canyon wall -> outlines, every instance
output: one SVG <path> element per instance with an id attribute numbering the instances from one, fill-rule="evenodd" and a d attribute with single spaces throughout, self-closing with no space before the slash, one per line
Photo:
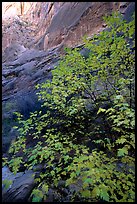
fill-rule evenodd
<path id="1" fill-rule="evenodd" d="M 106 28 L 102 18 L 104 15 L 112 13 L 114 11 L 119 10 L 122 14 L 126 13 L 128 9 L 131 10 L 135 3 L 133 2 L 2 2 L 2 12 L 3 34 L 2 43 L 3 50 L 8 46 L 14 42 L 18 42 L 26 47 L 32 47 L 36 49 L 45 50 L 57 47 L 61 49 L 66 46 L 70 47 L 75 46 L 82 43 L 82 38 L 85 34 L 89 37 L 95 33 L 99 33 L 102 29 Z"/>

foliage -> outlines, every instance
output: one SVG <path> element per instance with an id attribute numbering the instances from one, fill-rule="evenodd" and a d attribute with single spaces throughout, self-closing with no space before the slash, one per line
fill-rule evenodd
<path id="1" fill-rule="evenodd" d="M 12 184 L 13 183 L 12 180 L 11 180 L 6 179 L 2 181 L 2 185 L 3 184 L 5 189 L 7 190 Z"/>
<path id="2" fill-rule="evenodd" d="M 132 202 L 135 198 L 135 185 L 134 180 L 135 178 L 133 169 L 129 169 L 130 173 L 126 173 L 126 167 L 125 163 L 134 165 L 134 161 L 131 157 L 127 156 L 122 160 L 118 160 L 118 158 L 111 157 L 111 159 L 105 154 L 101 151 L 97 152 L 95 149 L 93 152 L 92 150 L 92 155 L 84 155 L 77 157 L 74 158 L 72 164 L 66 168 L 70 173 L 70 178 L 66 181 L 66 185 L 70 185 L 72 183 L 81 184 L 79 192 L 75 192 L 77 193 L 84 198 L 84 201 L 91 201 L 102 200 L 110 202 L 123 202 L 132 200 Z M 120 164 L 124 165 L 120 168 L 119 169 Z"/>
<path id="3" fill-rule="evenodd" d="M 130 108 L 129 104 L 125 102 L 124 97 L 121 95 L 117 95 L 114 101 L 114 106 L 110 108 L 106 109 L 99 108 L 99 109 L 97 113 L 98 114 L 102 112 L 107 114 L 107 118 L 110 123 L 111 121 L 111 126 L 112 130 L 114 130 L 116 136 L 112 147 L 117 148 L 119 144 L 122 147 L 116 150 L 118 150 L 117 154 L 119 155 L 117 156 L 123 156 L 125 153 L 127 156 L 129 150 L 134 152 L 135 148 L 135 137 L 134 133 L 135 127 L 135 113 L 134 109 Z M 118 134 L 118 138 L 117 136 Z M 110 140 L 109 141 L 110 143 Z"/>
<path id="4" fill-rule="evenodd" d="M 34 189 L 32 192 L 33 198 L 32 197 L 32 202 L 40 202 L 41 201 L 43 197 L 43 193 L 39 190 L 38 189 Z"/>
<path id="5" fill-rule="evenodd" d="M 52 72 L 52 81 L 48 80 L 44 83 L 37 85 L 39 100 L 44 101 L 40 111 L 36 111 L 30 114 L 30 118 L 24 121 L 21 114 L 17 113 L 19 124 L 17 128 L 20 136 L 11 146 L 9 152 L 10 157 L 9 161 L 9 165 L 15 173 L 19 170 L 20 165 L 24 165 L 27 169 L 32 169 L 39 164 L 46 164 L 46 170 L 41 172 L 39 177 L 35 178 L 37 186 L 32 192 L 32 202 L 38 202 L 46 200 L 51 183 L 57 188 L 60 180 L 65 180 L 67 187 L 75 183 L 79 188 L 73 194 L 71 200 L 75 201 L 76 197 L 83 201 L 95 201 L 102 200 L 110 202 L 134 201 L 135 188 L 134 183 L 134 172 L 132 169 L 134 166 L 134 151 L 135 147 L 134 126 L 134 53 L 135 44 L 133 38 L 134 34 L 134 20 L 128 23 L 124 21 L 118 12 L 109 17 L 104 18 L 111 30 L 104 30 L 98 36 L 96 35 L 90 40 L 84 39 L 85 45 L 84 47 L 90 50 L 88 58 L 84 58 L 80 53 L 78 48 L 72 49 L 66 48 L 66 55 L 62 57 L 58 65 Z M 87 144 L 90 140 L 92 149 L 88 148 Z M 97 124 L 97 119 L 101 116 L 101 123 Z M 104 149 L 101 151 L 102 145 Z"/>

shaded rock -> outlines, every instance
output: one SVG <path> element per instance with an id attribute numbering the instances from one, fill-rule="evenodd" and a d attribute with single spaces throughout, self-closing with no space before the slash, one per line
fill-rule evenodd
<path id="1" fill-rule="evenodd" d="M 80 50 L 80 54 L 86 59 L 89 57 L 90 51 L 88 48 L 83 48 Z"/>
<path id="2" fill-rule="evenodd" d="M 58 187 L 64 187 L 65 185 L 65 181 L 64 180 L 60 180 L 58 183 Z"/>
<path id="3" fill-rule="evenodd" d="M 34 172 L 41 171 L 44 167 L 44 165 L 43 164 L 39 164 L 35 166 L 34 165 L 33 170 Z"/>
<path id="4" fill-rule="evenodd" d="M 17 173 L 15 176 L 14 173 L 11 172 L 7 166 L 4 166 L 2 169 L 2 181 L 7 180 L 11 180 L 12 182 L 17 178 L 22 176 L 23 174 L 23 172 Z M 5 190 L 4 188 L 4 184 L 2 184 L 3 193 L 7 193 L 5 192 L 9 189 Z"/>
<path id="5" fill-rule="evenodd" d="M 18 95 L 18 98 L 16 98 L 16 102 L 17 106 L 19 112 L 24 115 L 25 119 L 26 118 L 28 117 L 30 112 L 32 112 L 37 109 L 37 111 L 40 107 L 40 103 L 41 105 L 40 101 L 39 103 L 36 95 L 34 92 L 29 92 L 23 95 L 22 94 Z"/>
<path id="6" fill-rule="evenodd" d="M 129 174 L 130 172 L 131 169 L 134 173 L 135 171 L 135 165 L 133 165 L 131 164 L 130 166 L 125 163 L 119 162 L 119 160 L 116 164 L 116 170 L 120 172 L 126 172 L 126 174 Z"/>
<path id="7" fill-rule="evenodd" d="M 31 61 L 29 62 L 28 62 L 24 64 L 23 65 L 16 68 L 16 70 L 22 71 L 19 73 L 19 77 L 20 76 L 25 74 L 26 75 L 31 75 L 29 76 L 33 75 L 33 72 L 36 68 L 35 69 L 36 61 Z"/>
<path id="8" fill-rule="evenodd" d="M 7 101 L 3 101 L 2 108 L 2 137 L 3 135 L 2 144 L 2 149 L 3 153 L 7 151 L 8 150 L 12 140 L 15 139 L 16 136 L 18 136 L 18 132 L 15 130 L 13 134 L 12 127 L 17 125 L 17 122 L 14 112 L 17 111 L 24 115 L 24 118 L 28 118 L 30 114 L 30 112 L 32 112 L 35 110 L 39 110 L 40 108 L 41 102 L 39 102 L 36 95 L 34 91 L 29 92 L 29 90 L 27 93 L 27 90 L 23 92 L 23 89 L 20 93 L 20 91 L 16 93 L 17 94 L 12 96 L 14 97 L 10 97 Z"/>
<path id="9" fill-rule="evenodd" d="M 55 64 L 48 64 L 50 65 L 46 65 L 41 69 L 40 69 L 35 73 L 33 74 L 32 79 L 33 80 L 45 78 L 47 79 L 51 79 L 51 72 L 50 71 L 55 68 L 53 67 L 57 65 Z"/>
<path id="10" fill-rule="evenodd" d="M 6 79 L 8 76 L 12 76 L 16 75 L 15 69 L 11 69 L 9 67 L 8 69 L 4 69 L 2 70 L 2 74 Z"/>
<path id="11" fill-rule="evenodd" d="M 12 128 L 11 127 L 13 123 L 13 122 L 7 126 L 5 121 L 4 120 L 5 124 L 3 127 L 4 135 L 3 133 L 2 144 L 2 153 L 6 153 L 9 149 L 11 143 L 17 138 L 18 134 L 17 130 L 16 130 Z M 5 128 L 6 130 L 7 131 L 4 130 Z"/>
<path id="12" fill-rule="evenodd" d="M 43 57 L 47 55 L 47 53 L 43 51 L 39 51 L 32 49 L 30 50 L 25 51 L 27 52 L 22 53 L 22 55 L 17 58 L 19 59 L 17 59 L 12 62 L 6 65 L 9 65 L 16 66 L 16 67 L 20 65 L 24 64 L 33 60 L 35 60 L 39 58 Z"/>
<path id="13" fill-rule="evenodd" d="M 82 187 L 82 183 L 83 183 L 80 179 L 79 182 L 78 180 L 76 184 L 70 184 L 68 187 L 69 192 L 72 194 L 75 192 L 78 192 Z"/>
<path id="14" fill-rule="evenodd" d="M 7 190 L 5 188 L 2 192 L 2 201 L 5 202 L 23 202 L 27 201 L 35 185 L 34 180 L 34 178 L 35 174 L 30 170 L 26 172 L 23 174 L 22 172 L 15 175 L 9 171 L 5 166 L 3 169 L 2 176 L 3 174 L 3 180 L 6 179 L 12 180 L 13 183 L 12 184 Z M 4 186 L 3 187 L 4 189 Z"/>
<path id="15" fill-rule="evenodd" d="M 49 52 L 33 50 L 28 50 L 24 53 L 21 54 L 19 58 L 11 62 L 3 63 L 3 71 L 2 69 L 3 81 L 2 83 L 3 87 L 3 99 L 7 100 L 7 95 L 9 95 L 12 97 L 15 93 L 20 91 L 27 90 L 32 91 L 34 88 L 34 86 L 38 81 L 46 79 L 51 78 L 51 76 L 48 72 L 55 67 L 53 66 L 56 65 L 59 58 L 59 55 Z M 16 81 L 16 77 L 18 77 L 17 79 Z"/>
<path id="16" fill-rule="evenodd" d="M 6 84 L 4 88 L 7 90 L 13 90 L 15 88 L 16 84 L 16 82 L 17 78 L 13 78 L 11 81 Z"/>
<path id="17" fill-rule="evenodd" d="M 11 44 L 10 46 L 5 49 L 3 54 L 2 59 L 3 63 L 5 60 L 6 62 L 13 61 L 16 59 L 17 59 L 17 57 L 21 54 L 26 51 L 26 48 L 24 46 L 17 43 L 13 43 L 15 44 Z"/>
<path id="18" fill-rule="evenodd" d="M 125 21 L 130 22 L 132 19 L 132 15 L 134 11 L 135 13 L 135 2 L 131 2 L 126 8 L 123 13 L 124 13 L 124 20 L 127 20 Z"/>
<path id="19" fill-rule="evenodd" d="M 47 198 L 46 198 L 45 202 L 55 202 L 53 201 L 61 202 L 62 198 L 61 194 L 55 189 L 50 188 L 47 194 Z"/>

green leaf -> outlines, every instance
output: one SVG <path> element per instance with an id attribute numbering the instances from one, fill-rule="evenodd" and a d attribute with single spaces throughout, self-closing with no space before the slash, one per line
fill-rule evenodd
<path id="1" fill-rule="evenodd" d="M 109 194 L 106 192 L 108 191 L 102 190 L 100 192 L 100 197 L 104 199 L 103 200 L 110 202 L 109 201 Z"/>
<path id="2" fill-rule="evenodd" d="M 86 178 L 84 182 L 85 183 L 92 183 L 92 179 L 90 178 Z"/>
<path id="3" fill-rule="evenodd" d="M 11 180 L 6 179 L 1 182 L 6 186 L 4 186 L 6 190 L 10 187 L 11 184 L 12 186 L 13 181 Z"/>
<path id="4" fill-rule="evenodd" d="M 32 202 L 41 202 L 43 197 L 43 195 L 42 191 L 38 189 L 35 189 L 33 190 L 31 195 L 33 195 Z"/>
<path id="5" fill-rule="evenodd" d="M 64 172 L 61 172 L 62 175 L 66 175 L 66 171 L 62 171 Z"/>
<path id="6" fill-rule="evenodd" d="M 103 142 L 103 140 L 99 139 L 101 140 L 93 140 L 94 143 L 98 144 Z"/>
<path id="7" fill-rule="evenodd" d="M 118 149 L 118 151 L 117 155 L 119 156 L 123 156 L 128 154 L 128 149 L 125 147 Z"/>
<path id="8" fill-rule="evenodd" d="M 83 192 L 81 192 L 81 195 L 86 198 L 90 198 L 91 194 L 92 193 L 88 190 L 83 190 Z"/>
<path id="9" fill-rule="evenodd" d="M 71 173 L 71 178 L 75 178 L 76 177 L 76 173 L 74 172 Z"/>
<path id="10" fill-rule="evenodd" d="M 28 160 L 29 161 L 31 161 L 35 159 L 36 157 L 36 155 L 32 155 Z"/>
<path id="11" fill-rule="evenodd" d="M 118 95 L 117 94 L 116 99 L 123 99 L 123 96 L 122 95 Z"/>
<path id="12" fill-rule="evenodd" d="M 100 194 L 100 189 L 98 187 L 94 187 L 91 193 L 92 197 L 95 198 L 99 196 Z"/>
<path id="13" fill-rule="evenodd" d="M 55 171 L 51 170 L 53 171 L 50 172 L 53 177 L 55 175 Z"/>
<path id="14" fill-rule="evenodd" d="M 109 195 L 107 191 L 107 186 L 106 186 L 103 184 L 101 184 L 100 187 L 100 197 L 104 200 L 109 202 Z"/>
<path id="15" fill-rule="evenodd" d="M 98 112 L 96 113 L 98 114 L 102 112 L 105 112 L 106 110 L 107 109 L 99 108 Z"/>
<path id="16" fill-rule="evenodd" d="M 42 198 L 38 197 L 33 197 L 32 200 L 32 202 L 41 202 Z"/>
<path id="17" fill-rule="evenodd" d="M 121 139 L 117 139 L 116 142 L 116 143 L 121 144 L 125 143 L 127 140 L 124 138 L 119 138 Z"/>
<path id="18" fill-rule="evenodd" d="M 48 186 L 49 185 L 45 184 L 43 186 L 42 184 L 42 189 L 46 194 L 48 191 Z"/>

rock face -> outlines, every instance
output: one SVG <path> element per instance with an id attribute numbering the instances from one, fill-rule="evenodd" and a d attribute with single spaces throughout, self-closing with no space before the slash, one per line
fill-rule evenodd
<path id="1" fill-rule="evenodd" d="M 60 9 L 56 15 L 53 18 L 45 34 L 44 42 L 43 47 L 45 49 L 55 46 L 60 45 L 61 47 L 63 46 L 67 46 L 71 47 L 72 45 L 74 46 L 80 43 L 81 43 L 81 38 L 85 35 L 90 36 L 95 33 L 100 32 L 98 31 L 102 29 L 103 22 L 102 18 L 104 14 L 110 13 L 114 8 L 112 3 L 105 3 L 101 2 L 97 3 L 93 2 L 66 2 Z"/>
<path id="2" fill-rule="evenodd" d="M 24 173 L 22 172 L 18 173 L 15 175 L 11 172 L 10 171 L 7 167 L 3 167 L 2 172 L 2 180 L 8 179 L 8 180 L 12 181 L 12 184 L 6 189 L 4 185 L 3 186 L 2 197 L 2 201 L 5 202 L 23 202 L 27 201 L 31 193 L 31 192 L 35 185 L 34 180 L 35 173 L 31 170 L 27 171 Z M 33 175 L 34 173 L 34 177 Z"/>
<path id="3" fill-rule="evenodd" d="M 22 114 L 27 118 L 29 115 L 29 113 L 40 108 L 40 103 L 37 98 L 36 93 L 35 85 L 44 81 L 52 78 L 51 71 L 57 63 L 59 59 L 59 55 L 54 51 L 48 52 L 31 49 L 27 49 L 26 51 L 19 55 L 12 61 L 3 63 L 2 76 L 2 96 L 3 104 L 2 113 L 3 127 L 2 125 L 3 131 L 3 141 L 2 139 L 3 147 L 3 152 L 7 151 L 11 141 L 16 138 L 17 134 L 16 131 L 12 131 L 12 127 L 16 124 L 13 112 L 18 111 Z M 7 50 L 7 55 L 14 59 L 14 52 L 13 54 L 14 49 L 9 49 L 9 53 Z"/>
<path id="4" fill-rule="evenodd" d="M 8 47 L 6 48 L 3 54 L 2 61 L 5 62 L 5 61 L 8 62 L 16 60 L 19 56 L 20 55 L 25 51 L 26 51 L 26 48 L 24 46 L 17 43 L 14 43 L 12 44 Z"/>
<path id="5" fill-rule="evenodd" d="M 85 35 L 90 36 L 101 31 L 104 27 L 103 16 L 119 9 L 122 13 L 130 16 L 130 11 L 127 12 L 128 7 L 135 7 L 134 2 L 71 2 L 8 2 L 4 2 L 2 6 L 3 14 L 3 49 L 12 43 L 19 41 L 23 45 L 27 47 L 33 47 L 39 49 L 46 50 L 53 47 L 57 46 L 61 49 L 65 46 L 74 46 L 82 42 L 82 38 Z M 11 19 L 7 22 L 6 18 L 14 16 L 14 20 Z M 10 33 L 6 31 L 11 31 Z M 132 8 L 129 9 L 132 10 Z"/>

